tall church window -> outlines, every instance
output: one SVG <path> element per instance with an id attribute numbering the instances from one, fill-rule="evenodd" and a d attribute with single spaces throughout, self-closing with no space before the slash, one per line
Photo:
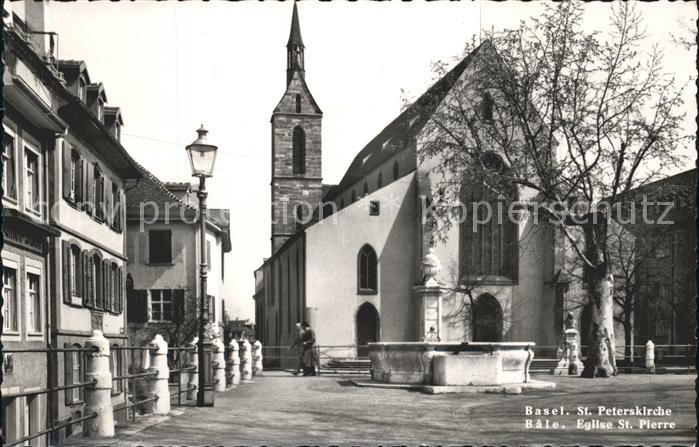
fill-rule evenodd
<path id="1" fill-rule="evenodd" d="M 470 177 L 461 184 L 461 198 L 466 215 L 460 226 L 460 269 L 462 278 L 485 277 L 485 281 L 494 280 L 502 280 L 517 281 L 518 271 L 518 221 L 508 213 L 509 201 L 516 199 L 516 190 L 514 185 L 507 185 L 507 197 L 499 195 L 488 184 L 493 184 L 494 180 L 483 177 L 477 178 Z M 488 172 L 504 172 L 502 161 L 497 155 L 492 154 L 482 161 Z M 503 188 L 498 185 L 497 189 L 502 192 Z"/>
<path id="2" fill-rule="evenodd" d="M 292 167 L 294 175 L 300 175 L 305 174 L 306 168 L 306 140 L 304 131 L 299 125 L 293 129 L 292 146 L 292 161 L 293 165 Z"/>
<path id="3" fill-rule="evenodd" d="M 365 244 L 360 250 L 358 257 L 358 294 L 376 294 L 378 290 L 377 283 L 377 256 L 375 251 L 369 244 Z"/>
<path id="4" fill-rule="evenodd" d="M 483 95 L 481 101 L 481 109 L 482 119 L 485 121 L 492 121 L 493 117 L 493 107 L 494 105 L 493 100 L 490 94 L 486 92 Z"/>
<path id="5" fill-rule="evenodd" d="M 397 161 L 395 161 L 393 167 L 393 179 L 396 180 L 398 179 L 399 175 L 399 165 Z"/>
<path id="6" fill-rule="evenodd" d="M 296 113 L 301 113 L 302 108 L 301 107 L 302 102 L 301 96 L 300 94 L 296 94 L 295 97 L 295 109 Z"/>

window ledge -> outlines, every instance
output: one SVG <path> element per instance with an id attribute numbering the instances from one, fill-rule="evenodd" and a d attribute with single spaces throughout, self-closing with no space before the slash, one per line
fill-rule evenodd
<path id="1" fill-rule="evenodd" d="M 151 266 L 172 266 L 175 264 L 172 262 L 147 262 L 146 265 Z"/>
<path id="2" fill-rule="evenodd" d="M 18 199 L 16 198 L 11 197 L 7 196 L 3 196 L 3 200 L 5 200 L 11 203 L 11 204 L 18 205 Z"/>
<path id="3" fill-rule="evenodd" d="M 13 330 L 3 329 L 3 334 L 2 332 L 3 337 L 8 336 L 17 336 L 21 335 L 20 331 L 16 330 Z"/>
<path id="4" fill-rule="evenodd" d="M 357 292 L 358 295 L 376 295 L 378 294 L 376 290 L 370 289 L 359 289 Z"/>
<path id="5" fill-rule="evenodd" d="M 82 400 L 76 400 L 74 401 L 70 401 L 72 402 L 68 405 L 71 406 L 76 406 L 83 405 L 85 402 Z"/>
<path id="6" fill-rule="evenodd" d="M 26 336 L 33 337 L 43 336 L 43 332 L 28 331 Z"/>
<path id="7" fill-rule="evenodd" d="M 167 324 L 172 324 L 173 322 L 174 321 L 164 320 L 148 320 L 147 323 L 150 324 L 158 325 Z"/>

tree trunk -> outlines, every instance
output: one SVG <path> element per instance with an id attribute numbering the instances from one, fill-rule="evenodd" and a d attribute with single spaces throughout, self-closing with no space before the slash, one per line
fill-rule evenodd
<path id="1" fill-rule="evenodd" d="M 623 324 L 624 328 L 625 348 L 625 359 L 633 365 L 635 358 L 635 348 L 634 350 L 635 339 L 634 335 L 633 312 L 632 306 L 626 306 L 627 308 L 624 313 L 624 320 Z"/>
<path id="2" fill-rule="evenodd" d="M 607 377 L 618 373 L 615 360 L 615 345 L 614 322 L 613 277 L 610 266 L 606 259 L 603 248 L 606 235 L 606 229 L 602 224 L 583 228 L 585 236 L 586 255 L 596 267 L 591 267 L 585 264 L 584 271 L 584 280 L 587 286 L 591 312 L 591 319 L 588 337 L 588 353 L 581 376 L 590 378 L 599 377 Z"/>

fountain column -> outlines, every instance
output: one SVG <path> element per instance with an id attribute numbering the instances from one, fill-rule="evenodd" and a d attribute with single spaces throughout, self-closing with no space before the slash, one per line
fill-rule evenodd
<path id="1" fill-rule="evenodd" d="M 436 278 L 437 275 L 441 269 L 440 261 L 434 253 L 434 249 L 431 247 L 423 259 L 421 266 L 423 277 L 422 284 L 413 287 L 413 291 L 415 298 L 418 302 L 418 341 L 436 342 L 444 340 L 442 328 L 442 298 L 443 290 Z"/>

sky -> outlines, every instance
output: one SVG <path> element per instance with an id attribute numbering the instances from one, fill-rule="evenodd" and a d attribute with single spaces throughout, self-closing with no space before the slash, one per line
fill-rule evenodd
<path id="1" fill-rule="evenodd" d="M 232 249 L 226 261 L 225 306 L 231 318 L 254 318 L 254 271 L 270 253 L 271 113 L 285 91 L 286 50 L 292 9 L 291 2 L 88 2 L 83 0 L 75 2 L 50 2 L 48 28 L 59 33 L 59 58 L 85 60 L 92 82 L 104 83 L 109 106 L 120 106 L 124 119 L 122 143 L 132 156 L 163 181 L 193 181 L 184 147 L 196 138 L 196 130 L 203 122 L 209 131 L 208 139 L 220 148 L 214 175 L 207 183 L 210 207 L 230 208 Z M 464 2 L 318 2 L 306 0 L 299 3 L 299 16 L 305 48 L 306 82 L 324 114 L 322 126 L 323 183 L 337 184 L 357 152 L 400 113 L 402 92 L 415 99 L 433 83 L 431 62 L 450 59 L 462 52 L 465 43 L 479 39 L 479 30 L 511 28 L 541 10 L 543 2 L 526 3 Z M 658 42 L 666 51 L 665 69 L 685 81 L 695 74 L 695 53 L 673 46 L 669 32 L 682 33 L 678 20 L 693 26 L 698 11 L 692 2 L 637 4 L 643 14 L 651 42 Z M 597 2 L 586 5 L 586 29 L 605 31 L 611 6 Z M 695 134 L 695 90 L 693 81 L 686 90 L 687 130 Z M 695 155 L 687 149 L 687 169 L 692 168 Z"/>

